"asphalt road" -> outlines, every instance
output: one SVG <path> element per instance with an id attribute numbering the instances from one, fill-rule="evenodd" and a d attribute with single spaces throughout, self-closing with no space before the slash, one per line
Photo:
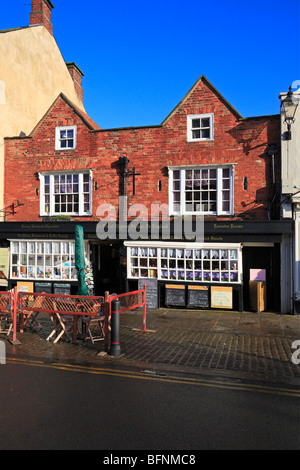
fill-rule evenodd
<path id="1" fill-rule="evenodd" d="M 10 359 L 7 364 L 0 366 L 0 450 L 48 450 L 103 450 L 99 456 L 100 462 L 113 450 L 175 451 L 184 450 L 190 452 L 209 449 L 296 449 L 300 449 L 300 393 L 287 388 L 279 388 L 256 384 L 245 384 L 239 381 L 217 381 L 199 377 L 156 375 L 146 372 L 122 371 L 61 364 L 46 364 L 36 361 Z"/>

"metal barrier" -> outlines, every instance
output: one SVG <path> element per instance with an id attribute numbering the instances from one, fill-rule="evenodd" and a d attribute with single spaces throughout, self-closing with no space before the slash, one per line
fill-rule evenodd
<path id="1" fill-rule="evenodd" d="M 104 297 L 94 296 L 76 296 L 57 294 L 35 293 L 26 293 L 20 292 L 18 295 L 19 299 L 19 303 L 18 307 L 22 314 L 25 312 L 39 312 L 56 313 L 70 315 L 85 315 L 94 316 L 98 314 L 103 308 Z"/>
<path id="2" fill-rule="evenodd" d="M 12 305 L 12 292 L 10 291 L 2 291 L 4 292 L 0 292 L 0 333 L 3 334 L 9 335 L 12 329 L 12 321 L 13 317 L 12 310 L 13 306 Z M 6 327 L 7 327 L 9 323 L 9 327 L 4 329 L 2 329 L 2 322 L 4 321 Z"/>
<path id="3" fill-rule="evenodd" d="M 10 291 L 2 291 L 4 292 L 0 292 L 0 311 L 6 310 L 7 311 L 8 307 L 9 309 L 11 304 L 12 292 Z"/>
<path id="4" fill-rule="evenodd" d="M 10 303 L 13 320 L 13 335 L 12 344 L 20 344 L 16 337 L 17 329 L 17 314 L 20 318 L 20 332 L 24 332 L 24 326 L 30 318 L 34 320 L 38 313 L 43 312 L 51 314 L 73 315 L 75 319 L 80 316 L 89 316 L 96 317 L 101 311 L 105 318 L 104 327 L 105 339 L 104 343 L 106 352 L 108 351 L 109 333 L 109 323 L 111 316 L 111 302 L 117 299 L 120 303 L 120 309 L 119 313 L 138 308 L 143 306 L 143 323 L 141 331 L 146 331 L 146 285 L 143 289 L 118 295 L 105 292 L 105 296 L 89 296 L 67 295 L 19 292 L 16 287 L 11 291 L 0 293 L 0 311 L 7 309 Z"/>
<path id="5" fill-rule="evenodd" d="M 146 328 L 146 285 L 142 290 L 134 291 L 118 295 L 116 294 L 109 294 L 109 291 L 105 292 L 105 298 L 104 302 L 105 306 L 105 324 L 104 328 L 105 334 L 105 351 L 107 352 L 109 347 L 108 342 L 109 321 L 111 317 L 111 303 L 116 300 L 120 302 L 120 308 L 119 313 L 121 313 L 141 307 L 143 307 L 143 320 L 142 331 L 147 331 Z"/>

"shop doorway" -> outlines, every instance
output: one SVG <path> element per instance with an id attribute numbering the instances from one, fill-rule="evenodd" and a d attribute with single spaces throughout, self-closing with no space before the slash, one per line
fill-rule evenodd
<path id="1" fill-rule="evenodd" d="M 92 257 L 92 261 L 94 274 L 95 294 L 103 296 L 106 290 L 112 293 L 120 293 L 121 286 L 120 257 L 120 243 L 102 243 L 100 244 L 95 244 L 91 245 Z"/>
<path id="2" fill-rule="evenodd" d="M 267 303 L 266 311 L 280 312 L 280 250 L 276 245 L 273 247 L 243 247 L 243 291 L 244 311 L 251 311 L 249 289 L 250 273 L 250 269 L 262 269 L 266 270 L 266 285 L 267 297 L 266 305 Z"/>

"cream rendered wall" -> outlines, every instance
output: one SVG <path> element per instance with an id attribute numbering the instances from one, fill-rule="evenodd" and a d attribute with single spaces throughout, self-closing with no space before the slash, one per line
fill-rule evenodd
<path id="1" fill-rule="evenodd" d="M 0 33 L 0 210 L 4 208 L 3 196 L 4 166 L 4 137 L 19 136 L 21 132 L 29 134 L 62 91 L 80 110 L 85 111 L 83 104 L 75 91 L 74 84 L 54 37 L 42 26 L 32 26 L 32 27 Z M 0 222 L 3 215 L 0 211 Z"/>
<path id="2" fill-rule="evenodd" d="M 283 115 L 281 115 L 281 121 L 282 143 L 281 148 L 282 170 L 282 218 L 289 218 L 294 220 L 294 235 L 291 241 L 289 249 L 291 260 L 291 272 L 282 273 L 282 279 L 284 275 L 289 278 L 290 301 L 292 310 L 294 307 L 294 313 L 298 313 L 300 302 L 300 92 L 298 89 L 295 94 L 299 101 L 295 116 L 295 120 L 291 127 L 291 140 L 284 140 L 284 134 L 287 130 Z M 286 97 L 286 93 L 281 93 L 280 98 L 281 100 Z M 295 306 L 297 301 L 297 307 Z"/>
<path id="3" fill-rule="evenodd" d="M 282 180 L 283 184 L 282 193 L 284 194 L 295 193 L 300 190 L 300 105 L 298 105 L 295 116 L 295 121 L 291 127 L 291 140 L 282 140 Z M 286 130 L 287 132 L 287 127 L 283 120 L 283 115 L 281 115 L 281 126 L 282 136 Z M 300 100 L 300 92 L 299 90 L 295 92 L 296 97 Z M 282 93 L 279 98 L 283 99 L 286 97 L 286 93 Z"/>

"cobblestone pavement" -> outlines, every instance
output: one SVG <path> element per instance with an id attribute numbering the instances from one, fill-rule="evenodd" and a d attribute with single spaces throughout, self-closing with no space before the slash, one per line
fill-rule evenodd
<path id="1" fill-rule="evenodd" d="M 27 331 L 16 335 L 22 344 L 16 345 L 7 344 L 7 357 L 39 358 L 48 363 L 55 362 L 65 362 L 99 367 L 130 368 L 159 373 L 178 373 L 208 375 L 216 377 L 263 381 L 278 384 L 300 386 L 300 365 L 293 364 L 292 355 L 295 350 L 292 345 L 295 340 L 300 340 L 300 317 L 267 313 L 257 313 L 218 311 L 201 311 L 161 309 L 147 311 L 147 332 L 142 332 L 142 314 L 140 310 L 121 314 L 121 328 L 120 335 L 122 354 L 119 358 L 108 355 L 99 355 L 104 349 L 103 341 L 93 344 L 89 341 L 80 340 L 75 344 L 62 340 L 56 344 L 46 341 L 52 325 L 47 315 L 40 316 L 39 320 L 43 327 L 39 332 Z M 0 341 L 6 336 L 0 335 Z"/>

